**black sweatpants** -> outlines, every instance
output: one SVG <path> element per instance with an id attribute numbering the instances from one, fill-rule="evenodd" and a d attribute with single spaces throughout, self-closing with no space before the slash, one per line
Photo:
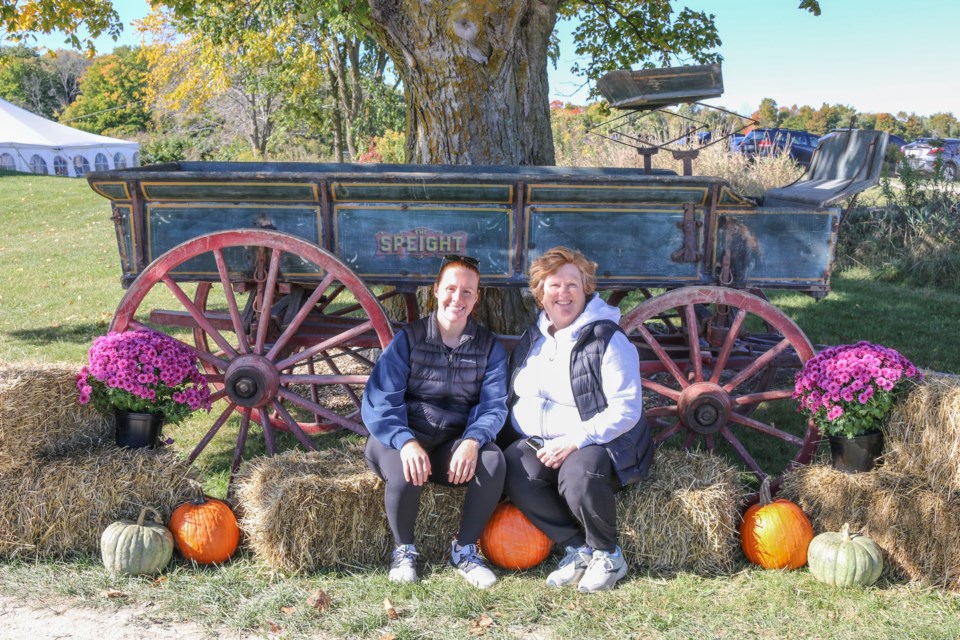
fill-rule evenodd
<path id="1" fill-rule="evenodd" d="M 585 543 L 594 549 L 613 552 L 617 545 L 617 530 L 615 492 L 621 487 L 614 473 L 611 460 L 605 448 L 599 445 L 589 445 L 571 453 L 558 470 L 545 466 L 537 457 L 536 452 L 521 438 L 503 449 L 507 464 L 506 492 L 512 502 L 542 531 L 554 542 L 566 546 L 581 546 Z"/>
<path id="2" fill-rule="evenodd" d="M 385 504 L 388 520 L 396 545 L 414 544 L 414 531 L 423 487 L 406 482 L 399 450 L 385 446 L 371 435 L 367 440 L 365 456 L 368 467 L 385 482 Z M 479 450 L 476 470 L 473 478 L 466 483 L 467 488 L 457 541 L 462 545 L 475 544 L 502 496 L 506 468 L 503 453 L 494 443 L 488 443 Z M 451 459 L 460 439 L 437 444 L 420 442 L 430 457 L 431 473 L 427 481 L 446 486 L 465 486 L 451 483 L 446 479 Z"/>

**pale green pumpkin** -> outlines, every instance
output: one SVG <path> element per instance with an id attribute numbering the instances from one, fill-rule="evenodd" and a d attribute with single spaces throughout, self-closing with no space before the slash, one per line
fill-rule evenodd
<path id="1" fill-rule="evenodd" d="M 881 551 L 873 540 L 866 536 L 849 532 L 849 524 L 845 524 L 840 532 L 827 532 L 819 534 L 810 542 L 807 555 L 810 572 L 818 581 L 837 586 L 870 586 L 879 578 L 883 568 L 883 560 Z"/>
<path id="2" fill-rule="evenodd" d="M 158 513 L 150 507 L 144 507 L 136 522 L 125 520 L 112 523 L 105 529 L 101 537 L 100 545 L 103 564 L 113 574 L 142 575 L 157 573 L 167 565 L 172 556 L 174 545 L 173 537 L 170 531 L 164 526 Z M 153 515 L 155 522 L 143 522 L 148 511 Z"/>

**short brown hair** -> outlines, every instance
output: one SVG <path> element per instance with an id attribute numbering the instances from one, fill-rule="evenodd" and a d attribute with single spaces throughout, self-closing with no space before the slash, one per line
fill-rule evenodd
<path id="1" fill-rule="evenodd" d="M 530 267 L 528 284 L 538 306 L 542 309 L 543 289 L 543 284 L 546 278 L 556 273 L 564 266 L 568 264 L 576 264 L 582 275 L 585 295 L 590 296 L 596 289 L 596 276 L 597 264 L 589 260 L 579 250 L 573 250 L 563 246 L 551 248 L 533 261 Z"/>

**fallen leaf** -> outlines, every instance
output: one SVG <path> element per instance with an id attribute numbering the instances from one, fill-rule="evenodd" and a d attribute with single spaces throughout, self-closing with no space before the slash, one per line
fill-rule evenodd
<path id="1" fill-rule="evenodd" d="M 123 592 L 118 590 L 107 590 L 102 592 L 102 596 L 111 599 L 124 598 L 128 596 Z"/>
<path id="2" fill-rule="evenodd" d="M 385 612 L 388 618 L 392 620 L 397 620 L 399 617 L 398 613 L 396 609 L 389 600 L 390 599 L 385 598 L 383 604 Z"/>
<path id="3" fill-rule="evenodd" d="M 318 590 L 307 599 L 307 604 L 319 613 L 325 612 L 331 606 L 331 597 L 325 590 Z"/>
<path id="4" fill-rule="evenodd" d="M 285 614 L 290 615 L 296 613 L 297 609 L 296 607 L 290 606 L 285 606 L 280 608 L 280 611 Z"/>
<path id="5" fill-rule="evenodd" d="M 484 612 L 480 617 L 473 621 L 469 634 L 475 636 L 483 635 L 494 623 L 493 619 Z"/>
<path id="6" fill-rule="evenodd" d="M 153 580 L 153 584 L 155 585 L 159 585 L 169 580 L 168 576 L 159 576 Z"/>
<path id="7" fill-rule="evenodd" d="M 281 626 L 271 621 L 267 621 L 269 628 L 269 632 L 273 634 L 279 634 L 283 628 Z"/>
<path id="8" fill-rule="evenodd" d="M 379 638 L 379 640 L 396 640 L 396 635 L 392 633 L 383 633 Z"/>

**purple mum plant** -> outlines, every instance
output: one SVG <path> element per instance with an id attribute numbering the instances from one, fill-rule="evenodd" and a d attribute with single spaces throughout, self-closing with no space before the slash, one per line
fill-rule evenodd
<path id="1" fill-rule="evenodd" d="M 211 406 L 210 391 L 205 376 L 198 370 L 195 353 L 187 346 L 168 336 L 151 330 L 139 330 L 127 332 L 116 332 L 96 338 L 88 354 L 88 365 L 83 367 L 77 377 L 80 404 L 92 402 L 101 413 L 110 413 L 115 409 L 137 412 L 162 413 L 169 424 L 176 424 L 198 409 L 209 410 Z"/>
<path id="2" fill-rule="evenodd" d="M 841 345 L 825 349 L 808 361 L 796 376 L 793 398 L 801 400 L 799 410 L 811 415 L 816 426 L 827 435 L 843 435 L 851 438 L 880 428 L 886 420 L 903 389 L 922 378 L 919 370 L 907 359 L 896 350 L 862 341 L 855 344 Z"/>

